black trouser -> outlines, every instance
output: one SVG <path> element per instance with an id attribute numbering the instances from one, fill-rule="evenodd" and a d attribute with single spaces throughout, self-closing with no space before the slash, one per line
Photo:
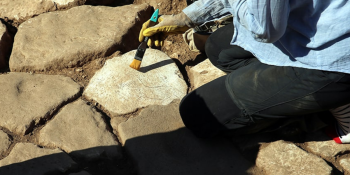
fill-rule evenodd
<path id="1" fill-rule="evenodd" d="M 227 25 L 213 33 L 208 39 L 206 45 L 206 53 L 210 60 L 215 66 L 229 74 L 206 84 L 193 91 L 184 97 L 180 105 L 180 113 L 184 123 L 193 133 L 199 137 L 209 137 L 221 133 L 232 133 L 237 135 L 257 132 L 265 130 L 272 125 L 279 125 L 283 121 L 290 121 L 302 119 L 306 125 L 306 130 L 312 130 L 317 129 L 312 119 L 322 116 L 332 117 L 327 110 L 350 102 L 350 75 L 342 73 L 332 72 L 291 67 L 282 67 L 263 64 L 250 53 L 239 47 L 230 45 L 230 41 L 233 35 L 233 25 Z"/>

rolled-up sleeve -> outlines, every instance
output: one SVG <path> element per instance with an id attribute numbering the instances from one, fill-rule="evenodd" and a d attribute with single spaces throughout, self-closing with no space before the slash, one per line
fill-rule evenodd
<path id="1" fill-rule="evenodd" d="M 290 9 L 288 0 L 240 0 L 233 5 L 234 11 L 236 18 L 241 25 L 251 32 L 254 39 L 260 42 L 272 43 L 276 41 L 282 37 L 286 30 L 289 13 Z"/>
<path id="2" fill-rule="evenodd" d="M 284 35 L 287 25 L 288 18 L 290 10 L 289 4 L 289 0 L 200 0 L 195 2 L 182 11 L 196 24 L 200 24 L 212 20 L 217 19 L 221 17 L 231 13 L 235 18 L 235 20 L 249 31 L 251 32 L 253 38 L 258 41 L 261 42 L 271 43 L 276 41 Z"/>

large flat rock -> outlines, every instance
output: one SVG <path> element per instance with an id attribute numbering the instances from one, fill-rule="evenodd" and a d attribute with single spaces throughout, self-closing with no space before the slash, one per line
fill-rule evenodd
<path id="1" fill-rule="evenodd" d="M 31 143 L 17 143 L 14 147 L 10 154 L 6 157 L 0 161 L 0 174 L 5 175 L 20 175 L 18 174 L 33 175 L 56 174 L 63 173 L 72 168 L 77 164 L 65 153 L 58 149 L 49 149 L 41 148 Z"/>
<path id="2" fill-rule="evenodd" d="M 120 158 L 121 154 L 116 137 L 111 133 L 106 130 L 107 126 L 100 113 L 86 104 L 83 100 L 79 100 L 66 106 L 56 115 L 54 119 L 44 126 L 40 132 L 39 141 L 40 144 L 45 146 L 58 147 L 70 154 L 76 157 L 88 160 L 96 160 L 102 156 L 110 158 Z"/>
<path id="3" fill-rule="evenodd" d="M 125 122 L 120 124 L 118 128 L 120 139 L 128 153 L 136 163 L 138 172 L 141 175 L 195 175 L 193 174 L 208 175 L 219 174 L 221 175 L 246 174 L 253 164 L 247 161 L 236 149 L 234 145 L 227 140 L 222 138 L 208 139 L 205 140 L 196 138 L 191 132 L 184 127 L 178 109 L 178 101 L 166 106 L 151 106 L 142 110 L 139 116 L 134 117 Z"/>
<path id="4" fill-rule="evenodd" d="M 305 145 L 307 145 L 307 150 L 327 160 L 331 160 L 335 158 L 337 155 L 345 153 L 350 151 L 350 145 L 348 144 L 338 144 L 333 141 L 334 140 L 328 140 L 330 141 L 313 142 L 309 142 Z"/>
<path id="5" fill-rule="evenodd" d="M 350 173 L 350 158 L 348 157 L 346 158 L 344 158 L 340 159 L 339 163 L 342 168 L 344 172 L 344 174 L 345 174 L 349 175 Z"/>
<path id="6" fill-rule="evenodd" d="M 123 5 L 130 4 L 133 2 L 128 2 L 132 0 L 86 0 L 86 4 L 93 5 L 104 5 L 108 6 Z"/>
<path id="7" fill-rule="evenodd" d="M 310 154 L 301 149 L 292 143 L 288 143 L 284 141 L 277 141 L 272 143 L 271 143 L 266 147 L 260 150 L 257 157 L 256 162 L 257 166 L 265 171 L 267 175 L 273 174 L 284 175 L 296 175 L 305 174 L 312 175 L 310 174 L 319 175 L 323 175 L 327 174 L 328 175 L 332 174 L 332 168 L 322 159 L 316 156 L 317 155 Z"/>
<path id="8" fill-rule="evenodd" d="M 5 25 L 0 21 L 0 70 L 6 68 L 8 65 L 7 61 L 9 57 L 10 51 L 11 53 L 11 48 L 13 44 L 13 40 L 8 31 Z"/>
<path id="9" fill-rule="evenodd" d="M 31 131 L 32 128 L 42 120 L 49 119 L 56 110 L 63 104 L 77 97 L 80 92 L 80 86 L 70 78 L 56 75 L 47 75 L 37 74 L 33 75 L 25 73 L 10 73 L 0 75 L 0 105 L 0 126 L 8 129 L 12 132 L 23 135 Z"/>
<path id="10" fill-rule="evenodd" d="M 187 86 L 176 64 L 164 53 L 158 50 L 151 49 L 147 49 L 142 62 L 140 71 L 138 71 L 129 67 L 130 64 L 134 59 L 136 51 L 132 51 L 120 56 L 107 61 L 104 67 L 96 73 L 85 90 L 83 95 L 89 99 L 98 102 L 104 109 L 108 113 L 112 116 L 130 113 L 139 108 L 142 108 L 151 105 L 166 105 L 176 99 L 180 99 L 187 94 Z"/>
<path id="11" fill-rule="evenodd" d="M 9 136 L 4 132 L 1 130 L 0 131 L 0 154 L 1 154 L 6 151 L 9 147 L 11 143 Z"/>
<path id="12" fill-rule="evenodd" d="M 4 18 L 6 17 L 11 20 L 23 21 L 36 15 L 40 15 L 41 14 L 49 11 L 53 11 L 61 8 L 65 8 L 69 6 L 74 6 L 81 5 L 85 3 L 85 0 L 32 0 L 28 1 L 20 0 L 1 0 L 0 3 L 0 18 Z"/>
<path id="13" fill-rule="evenodd" d="M 193 89 L 196 89 L 201 86 L 205 84 L 222 76 L 226 75 L 226 73 L 217 68 L 211 63 L 209 59 L 206 59 L 206 60 L 198 64 L 190 69 L 190 75 L 191 83 L 193 87 Z"/>
<path id="14" fill-rule="evenodd" d="M 166 14 L 168 15 L 180 13 L 186 6 L 187 8 L 187 2 L 189 2 L 189 0 L 185 1 L 186 0 L 173 0 L 169 1 L 159 0 L 133 0 L 133 3 L 136 4 L 140 4 L 147 3 L 154 7 L 155 9 L 159 9 L 159 10 L 162 14 Z M 192 1 L 194 0 L 190 0 Z"/>
<path id="15" fill-rule="evenodd" d="M 144 4 L 142 5 L 130 5 L 119 7 L 93 6 L 84 5 L 67 10 L 47 13 L 28 20 L 21 24 L 16 35 L 10 61 L 10 67 L 11 71 L 17 71 L 46 70 L 59 69 L 81 65 L 96 58 L 108 56 L 118 50 L 124 52 L 137 48 L 139 31 L 143 22 L 150 18 L 152 10 L 150 6 Z"/>
<path id="16" fill-rule="evenodd" d="M 350 150 L 350 145 L 348 144 L 338 144 L 336 143 L 331 139 L 327 136 L 321 132 L 316 132 L 318 133 L 311 134 L 307 137 L 309 141 L 305 143 L 305 149 L 310 152 L 323 158 L 331 162 L 336 159 L 337 156 L 341 154 L 348 153 Z"/>

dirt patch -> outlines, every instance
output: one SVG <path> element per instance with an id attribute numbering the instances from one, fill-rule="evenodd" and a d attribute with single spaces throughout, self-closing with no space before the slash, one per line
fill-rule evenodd
<path id="1" fill-rule="evenodd" d="M 33 73 L 51 75 L 63 75 L 71 78 L 80 85 L 85 88 L 88 84 L 90 80 L 96 72 L 97 71 L 102 68 L 106 61 L 107 60 L 118 56 L 122 53 L 118 51 L 107 57 L 104 57 L 96 59 L 85 64 L 79 67 L 66 68 L 64 69 L 59 70 L 41 71 L 33 71 L 29 73 Z"/>
<path id="2" fill-rule="evenodd" d="M 161 49 L 164 52 L 175 61 L 181 72 L 189 88 L 189 92 L 193 90 L 193 83 L 190 78 L 189 73 L 189 69 L 207 58 L 207 56 L 206 55 L 199 52 L 194 52 L 190 50 L 188 46 L 183 39 L 182 35 L 174 35 L 170 36 L 165 40 L 164 45 Z"/>
<path id="3" fill-rule="evenodd" d="M 186 6 L 187 8 L 187 4 L 186 0 L 135 0 L 134 3 L 135 4 L 140 4 L 147 3 L 151 5 L 155 9 L 159 9 L 159 13 L 162 15 L 165 14 L 167 15 L 180 13 Z"/>

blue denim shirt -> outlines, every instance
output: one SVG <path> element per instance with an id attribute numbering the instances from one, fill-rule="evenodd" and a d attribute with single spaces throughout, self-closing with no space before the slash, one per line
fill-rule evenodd
<path id="1" fill-rule="evenodd" d="M 234 17 L 233 21 L 235 30 L 231 43 L 233 45 L 238 45 L 254 54 L 260 61 L 266 64 L 280 66 L 290 66 L 321 70 L 350 73 L 350 0 L 198 0 L 183 10 L 183 11 L 192 21 L 199 24 L 219 18 L 231 13 Z"/>

